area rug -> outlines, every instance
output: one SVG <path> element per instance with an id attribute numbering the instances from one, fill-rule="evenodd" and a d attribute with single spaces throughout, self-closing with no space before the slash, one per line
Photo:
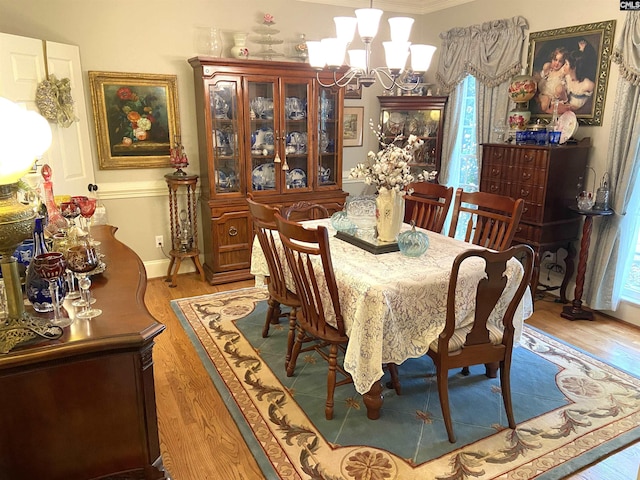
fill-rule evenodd
<path id="1" fill-rule="evenodd" d="M 381 480 L 420 479 L 448 480 L 481 479 L 560 479 L 614 451 L 640 439 L 640 379 L 526 325 L 520 346 L 514 349 L 512 392 L 517 429 L 508 429 L 498 380 L 484 377 L 484 367 L 472 367 L 470 377 L 452 371 L 449 378 L 450 402 L 457 442 L 450 444 L 441 416 L 433 365 L 428 358 L 410 359 L 399 367 L 402 395 L 386 389 L 380 420 L 368 420 L 361 397 L 350 384 L 336 388 L 334 418 L 328 422 L 324 416 L 327 364 L 313 353 L 301 354 L 293 377 L 285 377 L 284 356 L 288 326 L 286 320 L 271 327 L 268 338 L 261 337 L 269 297 L 266 288 L 251 288 L 172 301 L 172 307 L 189 336 L 267 479 Z"/>

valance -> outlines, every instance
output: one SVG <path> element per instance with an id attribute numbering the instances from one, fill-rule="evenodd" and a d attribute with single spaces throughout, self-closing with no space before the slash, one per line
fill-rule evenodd
<path id="1" fill-rule="evenodd" d="M 462 81 L 467 74 L 471 74 L 480 82 L 489 87 L 494 87 L 503 83 L 521 71 L 521 60 L 522 48 L 528 23 L 524 17 L 517 16 L 509 19 L 495 20 L 468 27 L 457 27 L 441 34 L 442 44 L 437 75 L 437 79 L 446 94 L 450 93 L 456 85 Z"/>
<path id="2" fill-rule="evenodd" d="M 627 12 L 628 16 L 623 27 L 622 33 L 614 49 L 613 56 L 613 61 L 620 65 L 621 76 L 626 79 L 634 85 L 640 85 L 640 11 Z"/>

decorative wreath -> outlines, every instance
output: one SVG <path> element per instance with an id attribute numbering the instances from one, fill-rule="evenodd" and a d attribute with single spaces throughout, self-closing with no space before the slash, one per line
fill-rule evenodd
<path id="1" fill-rule="evenodd" d="M 52 121 L 65 128 L 69 127 L 76 119 L 73 110 L 73 106 L 74 102 L 71 93 L 71 86 L 69 77 L 58 80 L 53 74 L 38 84 L 36 92 L 36 104 L 42 116 L 48 120 Z"/>

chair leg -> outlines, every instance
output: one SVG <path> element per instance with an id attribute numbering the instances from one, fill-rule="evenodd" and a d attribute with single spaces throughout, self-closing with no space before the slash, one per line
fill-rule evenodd
<path id="1" fill-rule="evenodd" d="M 399 381 L 398 368 L 395 363 L 388 363 L 387 365 L 391 378 L 391 385 L 394 389 L 397 395 L 401 395 L 401 386 Z"/>
<path id="2" fill-rule="evenodd" d="M 489 363 L 485 364 L 485 375 L 489 378 L 496 378 L 497 376 L 497 372 L 500 365 L 500 363 L 498 362 L 491 362 L 493 363 Z"/>
<path id="3" fill-rule="evenodd" d="M 451 443 L 456 443 L 455 435 L 453 431 L 448 394 L 448 370 L 444 368 L 438 363 L 436 366 L 436 372 L 437 384 L 441 408 L 446 429 L 448 434 L 448 438 Z"/>
<path id="4" fill-rule="evenodd" d="M 286 368 L 287 376 L 289 377 L 293 375 L 296 366 L 297 358 L 300 352 L 302 343 L 304 339 L 305 335 L 304 330 L 298 326 L 298 334 L 295 342 L 293 346 L 293 350 L 290 359 Z"/>
<path id="5" fill-rule="evenodd" d="M 502 395 L 509 426 L 512 430 L 516 428 L 516 424 L 514 419 L 510 383 L 510 368 L 502 363 L 500 370 L 500 380 Z"/>
<path id="6" fill-rule="evenodd" d="M 268 336 L 269 329 L 271 324 L 277 324 L 280 314 L 280 304 L 274 299 L 271 296 L 268 300 L 268 309 L 265 320 L 265 324 L 262 331 L 262 337 L 265 338 Z"/>
<path id="7" fill-rule="evenodd" d="M 295 339 L 296 322 L 296 318 L 297 308 L 291 308 L 289 315 L 289 329 L 287 341 L 287 348 L 285 360 L 285 368 L 287 370 L 290 359 L 291 359 L 293 347 Z"/>
<path id="8" fill-rule="evenodd" d="M 327 398 L 325 408 L 325 416 L 327 420 L 331 420 L 333 417 L 334 395 L 336 380 L 337 352 L 338 348 L 336 344 L 331 344 L 328 360 L 329 364 L 329 367 L 327 379 Z"/>
<path id="9" fill-rule="evenodd" d="M 463 367 L 460 373 L 464 376 L 468 376 L 470 373 L 469 367 L 468 366 L 464 366 L 466 367 Z"/>

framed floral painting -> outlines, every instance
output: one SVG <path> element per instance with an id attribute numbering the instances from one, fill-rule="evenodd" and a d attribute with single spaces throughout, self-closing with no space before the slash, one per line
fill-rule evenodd
<path id="1" fill-rule="evenodd" d="M 89 76 L 96 133 L 100 169 L 156 168 L 171 167 L 170 158 L 170 150 L 173 139 L 180 138 L 177 96 L 177 77 L 173 75 L 122 73 L 89 71 Z"/>

